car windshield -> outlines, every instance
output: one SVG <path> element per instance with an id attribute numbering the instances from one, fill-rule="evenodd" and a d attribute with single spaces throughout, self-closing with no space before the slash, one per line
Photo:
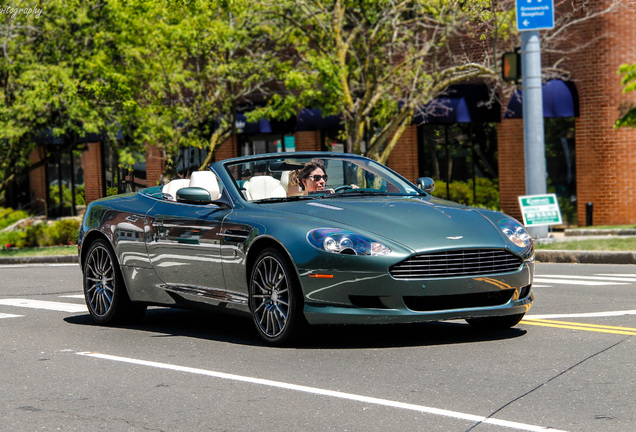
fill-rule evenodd
<path id="1" fill-rule="evenodd" d="M 420 195 L 421 191 L 404 179 L 377 162 L 366 158 L 332 155 L 313 155 L 309 157 L 297 157 L 289 155 L 266 156 L 228 163 L 225 166 L 238 188 L 246 199 L 253 202 L 274 202 L 333 197 L 354 197 L 374 195 Z"/>

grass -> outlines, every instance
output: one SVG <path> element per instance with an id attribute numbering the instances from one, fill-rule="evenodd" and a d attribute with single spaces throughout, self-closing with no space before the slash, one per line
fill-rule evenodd
<path id="1" fill-rule="evenodd" d="M 601 230 L 606 229 L 610 230 L 632 229 L 636 229 L 636 225 L 601 225 L 597 226 L 572 227 L 568 229 L 575 230 Z"/>
<path id="2" fill-rule="evenodd" d="M 571 240 L 540 244 L 541 243 L 535 243 L 535 249 L 540 250 L 575 250 L 598 251 L 632 251 L 636 252 L 636 237 L 613 237 L 609 238 L 600 238 L 580 240 Z"/>
<path id="3" fill-rule="evenodd" d="M 36 247 L 28 248 L 4 248 L 0 250 L 0 257 L 19 257 L 42 256 L 69 255 L 77 255 L 77 245 L 70 245 L 68 246 Z"/>

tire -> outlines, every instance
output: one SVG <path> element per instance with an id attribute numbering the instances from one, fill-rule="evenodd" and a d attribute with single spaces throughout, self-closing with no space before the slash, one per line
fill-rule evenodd
<path id="1" fill-rule="evenodd" d="M 83 269 L 83 287 L 85 300 L 90 314 L 95 322 L 102 325 L 110 325 L 138 319 L 145 313 L 147 305 L 132 303 L 128 295 L 118 263 L 110 246 L 105 240 L 100 239 L 92 243 L 87 254 Z"/>
<path id="2" fill-rule="evenodd" d="M 288 260 L 279 250 L 272 248 L 267 248 L 259 254 L 250 272 L 249 289 L 249 306 L 254 323 L 261 338 L 271 345 L 284 345 L 296 340 L 302 332 L 308 325 L 303 314 L 303 299 L 297 278 Z"/>
<path id="3" fill-rule="evenodd" d="M 466 319 L 469 325 L 470 325 L 474 328 L 481 330 L 500 330 L 507 329 L 513 327 L 519 323 L 524 317 L 525 313 L 520 314 L 480 318 L 476 318 Z"/>

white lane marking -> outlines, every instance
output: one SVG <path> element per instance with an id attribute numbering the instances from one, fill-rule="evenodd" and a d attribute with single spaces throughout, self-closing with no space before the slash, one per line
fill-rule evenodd
<path id="1" fill-rule="evenodd" d="M 68 298 L 83 299 L 85 298 L 83 294 L 77 294 L 75 295 L 65 295 L 59 296 L 63 298 Z"/>
<path id="2" fill-rule="evenodd" d="M 607 281 L 630 282 L 636 282 L 636 278 L 623 277 L 619 275 L 602 275 L 588 276 L 566 275 L 548 275 L 542 274 L 537 277 L 546 278 L 571 279 L 578 280 L 592 280 Z"/>
<path id="3" fill-rule="evenodd" d="M 61 267 L 68 266 L 79 267 L 79 263 L 34 263 L 32 264 L 4 264 L 0 265 L 0 269 L 13 268 L 17 268 L 38 267 Z"/>
<path id="4" fill-rule="evenodd" d="M 636 278 L 636 274 L 597 274 L 597 276 L 602 276 L 619 277 Z"/>
<path id="5" fill-rule="evenodd" d="M 27 299 L 0 299 L 0 305 L 14 306 L 19 307 L 48 310 L 66 312 L 86 312 L 87 308 L 86 305 L 46 301 Z"/>
<path id="6" fill-rule="evenodd" d="M 0 319 L 7 318 L 12 318 L 23 317 L 23 315 L 8 314 L 0 313 Z"/>
<path id="7" fill-rule="evenodd" d="M 442 409 L 365 396 L 342 392 L 264 379 L 238 375 L 170 364 L 91 352 L 77 352 L 78 355 L 126 363 L 201 375 L 230 380 L 279 388 L 330 397 L 414 411 L 475 422 L 495 425 L 525 431 L 537 431 L 564 432 L 555 429 L 521 423 L 502 420 Z"/>
<path id="8" fill-rule="evenodd" d="M 563 314 L 556 314 L 534 315 L 527 315 L 523 318 L 528 319 L 544 319 L 567 318 L 588 318 L 611 317 L 632 315 L 636 315 L 636 310 L 625 310 L 623 311 L 613 311 L 599 312 L 585 313 Z"/>
<path id="9" fill-rule="evenodd" d="M 583 285 L 590 286 L 596 286 L 619 285 L 627 285 L 630 283 L 613 282 L 609 282 L 586 280 L 564 279 L 559 279 L 551 277 L 535 277 L 533 282 L 547 283 L 558 284 Z"/>

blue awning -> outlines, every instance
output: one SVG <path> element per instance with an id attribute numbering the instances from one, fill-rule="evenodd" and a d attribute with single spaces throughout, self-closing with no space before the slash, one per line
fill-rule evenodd
<path id="1" fill-rule="evenodd" d="M 338 129 L 342 129 L 341 118 L 337 115 L 332 115 L 323 117 L 319 109 L 315 109 L 303 108 L 297 116 L 296 122 L 295 131 L 310 131 L 315 130 Z"/>
<path id="2" fill-rule="evenodd" d="M 578 93 L 573 82 L 554 79 L 544 83 L 542 93 L 544 118 L 579 117 L 579 106 Z M 523 118 L 523 111 L 522 107 L 523 91 L 519 89 L 514 93 L 509 102 L 503 118 Z"/>
<path id="3" fill-rule="evenodd" d="M 462 84 L 458 85 L 450 86 L 444 94 L 429 103 L 419 112 L 414 117 L 413 123 L 418 124 L 446 124 L 480 122 L 500 122 L 500 103 L 496 100 L 492 100 L 491 93 L 491 89 L 485 84 Z"/>
<path id="4" fill-rule="evenodd" d="M 237 114 L 236 127 L 240 132 L 238 133 L 253 134 L 261 134 L 272 133 L 272 128 L 269 120 L 265 119 L 261 119 L 256 122 L 248 122 L 244 114 L 241 113 Z"/>

